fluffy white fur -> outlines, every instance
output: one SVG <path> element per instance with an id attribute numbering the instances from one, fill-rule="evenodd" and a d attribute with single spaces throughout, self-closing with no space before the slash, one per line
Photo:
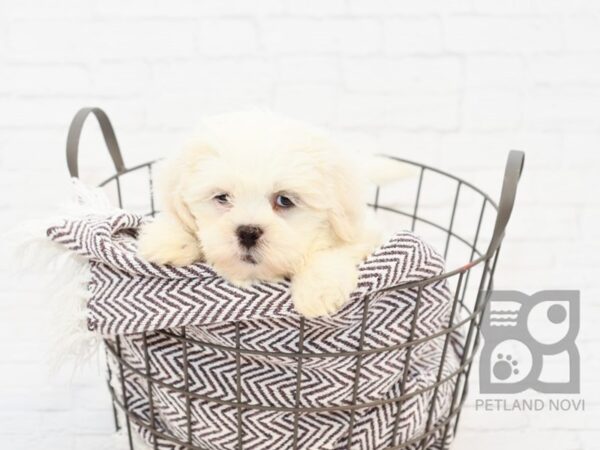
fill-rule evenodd
<path id="1" fill-rule="evenodd" d="M 57 206 L 59 216 L 43 220 L 26 222 L 5 237 L 7 242 L 13 243 L 12 254 L 19 270 L 33 271 L 40 279 L 45 294 L 38 307 L 45 309 L 45 322 L 40 334 L 48 344 L 47 362 L 51 375 L 63 370 L 72 371 L 73 378 L 77 375 L 77 371 L 93 361 L 97 367 L 100 379 L 104 370 L 103 353 L 98 351 L 101 347 L 103 337 L 87 329 L 87 305 L 92 293 L 87 289 L 91 276 L 88 260 L 70 251 L 63 246 L 49 240 L 45 233 L 48 227 L 55 225 L 66 219 L 77 219 L 90 215 L 105 215 L 114 213 L 119 210 L 111 205 L 107 197 L 101 190 L 87 187 L 74 177 L 72 181 L 72 200 Z M 122 428 L 115 433 L 113 441 L 105 449 L 130 450 L 124 415 L 117 407 L 118 420 Z M 152 449 L 132 430 L 131 439 L 136 450 L 148 450 Z M 120 399 L 121 391 L 118 378 L 113 376 L 110 383 Z M 113 374 L 118 373 L 118 368 L 113 358 L 107 360 Z"/>
<path id="2" fill-rule="evenodd" d="M 44 291 L 43 302 L 38 306 L 47 312 L 41 332 L 48 345 L 48 363 L 53 372 L 58 371 L 69 362 L 74 371 L 97 355 L 97 351 L 101 343 L 101 337 L 87 329 L 87 304 L 91 294 L 87 288 L 91 276 L 88 263 L 86 259 L 49 240 L 45 233 L 48 227 L 58 224 L 69 217 L 75 219 L 91 214 L 106 214 L 116 211 L 101 190 L 88 188 L 76 179 L 72 179 L 72 199 L 57 206 L 58 216 L 44 220 L 30 221 L 22 224 L 7 237 L 7 241 L 14 244 L 13 253 L 16 263 L 16 268 L 35 273 L 39 281 L 40 292 Z"/>
<path id="3" fill-rule="evenodd" d="M 164 212 L 142 230 L 139 243 L 140 254 L 151 261 L 162 264 L 185 265 L 204 259 L 221 275 L 239 286 L 261 280 L 270 281 L 291 277 L 293 302 L 298 312 L 307 317 L 333 314 L 344 304 L 357 282 L 357 266 L 380 242 L 379 231 L 368 222 L 365 196 L 366 174 L 323 133 L 302 123 L 263 111 L 249 111 L 218 116 L 205 121 L 199 133 L 178 156 L 165 163 L 158 191 Z M 262 232 L 255 246 L 246 250 L 236 232 L 240 226 L 259 227 Z M 292 207 L 281 207 L 281 195 L 294 203 Z"/>

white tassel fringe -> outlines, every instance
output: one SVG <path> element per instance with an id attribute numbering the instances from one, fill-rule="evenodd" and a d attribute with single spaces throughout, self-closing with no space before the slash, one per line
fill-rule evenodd
<path id="1" fill-rule="evenodd" d="M 66 219 L 75 219 L 90 215 L 105 215 L 119 210 L 109 204 L 108 199 L 101 190 L 87 187 L 77 179 L 72 179 L 73 199 L 68 203 L 59 207 L 60 216 L 56 218 L 27 223 L 17 231 L 11 233 L 10 241 L 17 243 L 14 249 L 15 259 L 18 267 L 37 273 L 45 282 L 48 316 L 46 331 L 50 341 L 49 365 L 53 371 L 60 369 L 67 361 L 72 362 L 75 369 L 87 362 L 96 355 L 102 341 L 101 336 L 88 330 L 87 325 L 87 304 L 90 298 L 88 287 L 91 277 L 89 262 L 84 258 L 49 240 L 45 232 L 50 226 L 59 224 Z"/>

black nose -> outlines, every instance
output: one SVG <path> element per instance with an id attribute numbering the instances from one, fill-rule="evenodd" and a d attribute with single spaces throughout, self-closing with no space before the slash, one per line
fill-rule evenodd
<path id="1" fill-rule="evenodd" d="M 240 245 L 248 249 L 256 245 L 257 241 L 263 233 L 263 231 L 260 227 L 252 225 L 240 225 L 236 230 L 236 232 Z"/>

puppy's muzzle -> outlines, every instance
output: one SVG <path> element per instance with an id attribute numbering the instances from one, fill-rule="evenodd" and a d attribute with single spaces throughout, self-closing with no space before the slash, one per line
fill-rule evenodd
<path id="1" fill-rule="evenodd" d="M 253 247 L 257 244 L 258 240 L 263 233 L 263 229 L 257 226 L 253 225 L 242 225 L 237 227 L 236 232 L 237 237 L 240 245 L 245 248 L 249 249 Z"/>

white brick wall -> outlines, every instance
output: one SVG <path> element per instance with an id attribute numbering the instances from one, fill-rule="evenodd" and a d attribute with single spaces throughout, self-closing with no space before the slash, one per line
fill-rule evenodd
<path id="1" fill-rule="evenodd" d="M 548 288 L 582 289 L 583 321 L 579 340 L 583 364 L 582 377 L 587 413 L 482 413 L 467 405 L 455 448 L 598 450 L 600 397 L 598 344 L 600 245 L 600 6 L 596 0 L 313 0 L 222 1 L 218 0 L 128 1 L 102 0 L 0 1 L 0 225 L 4 230 L 24 219 L 48 215 L 66 191 L 64 149 L 67 126 L 74 112 L 82 105 L 104 106 L 115 123 L 126 161 L 130 165 L 173 150 L 201 115 L 253 105 L 266 105 L 329 128 L 356 145 L 412 158 L 449 170 L 497 195 L 506 151 L 516 147 L 527 151 L 526 168 L 516 209 L 497 275 L 497 286 L 532 292 Z M 43 294 L 35 277 L 9 275 L 13 262 L 3 257 L 0 265 L 0 443 L 9 449 L 111 449 L 112 418 L 100 368 L 91 367 L 72 377 L 68 371 L 49 378 L 44 366 Z M 96 126 L 88 126 L 83 139 L 81 172 L 95 182 L 110 170 Z"/>

